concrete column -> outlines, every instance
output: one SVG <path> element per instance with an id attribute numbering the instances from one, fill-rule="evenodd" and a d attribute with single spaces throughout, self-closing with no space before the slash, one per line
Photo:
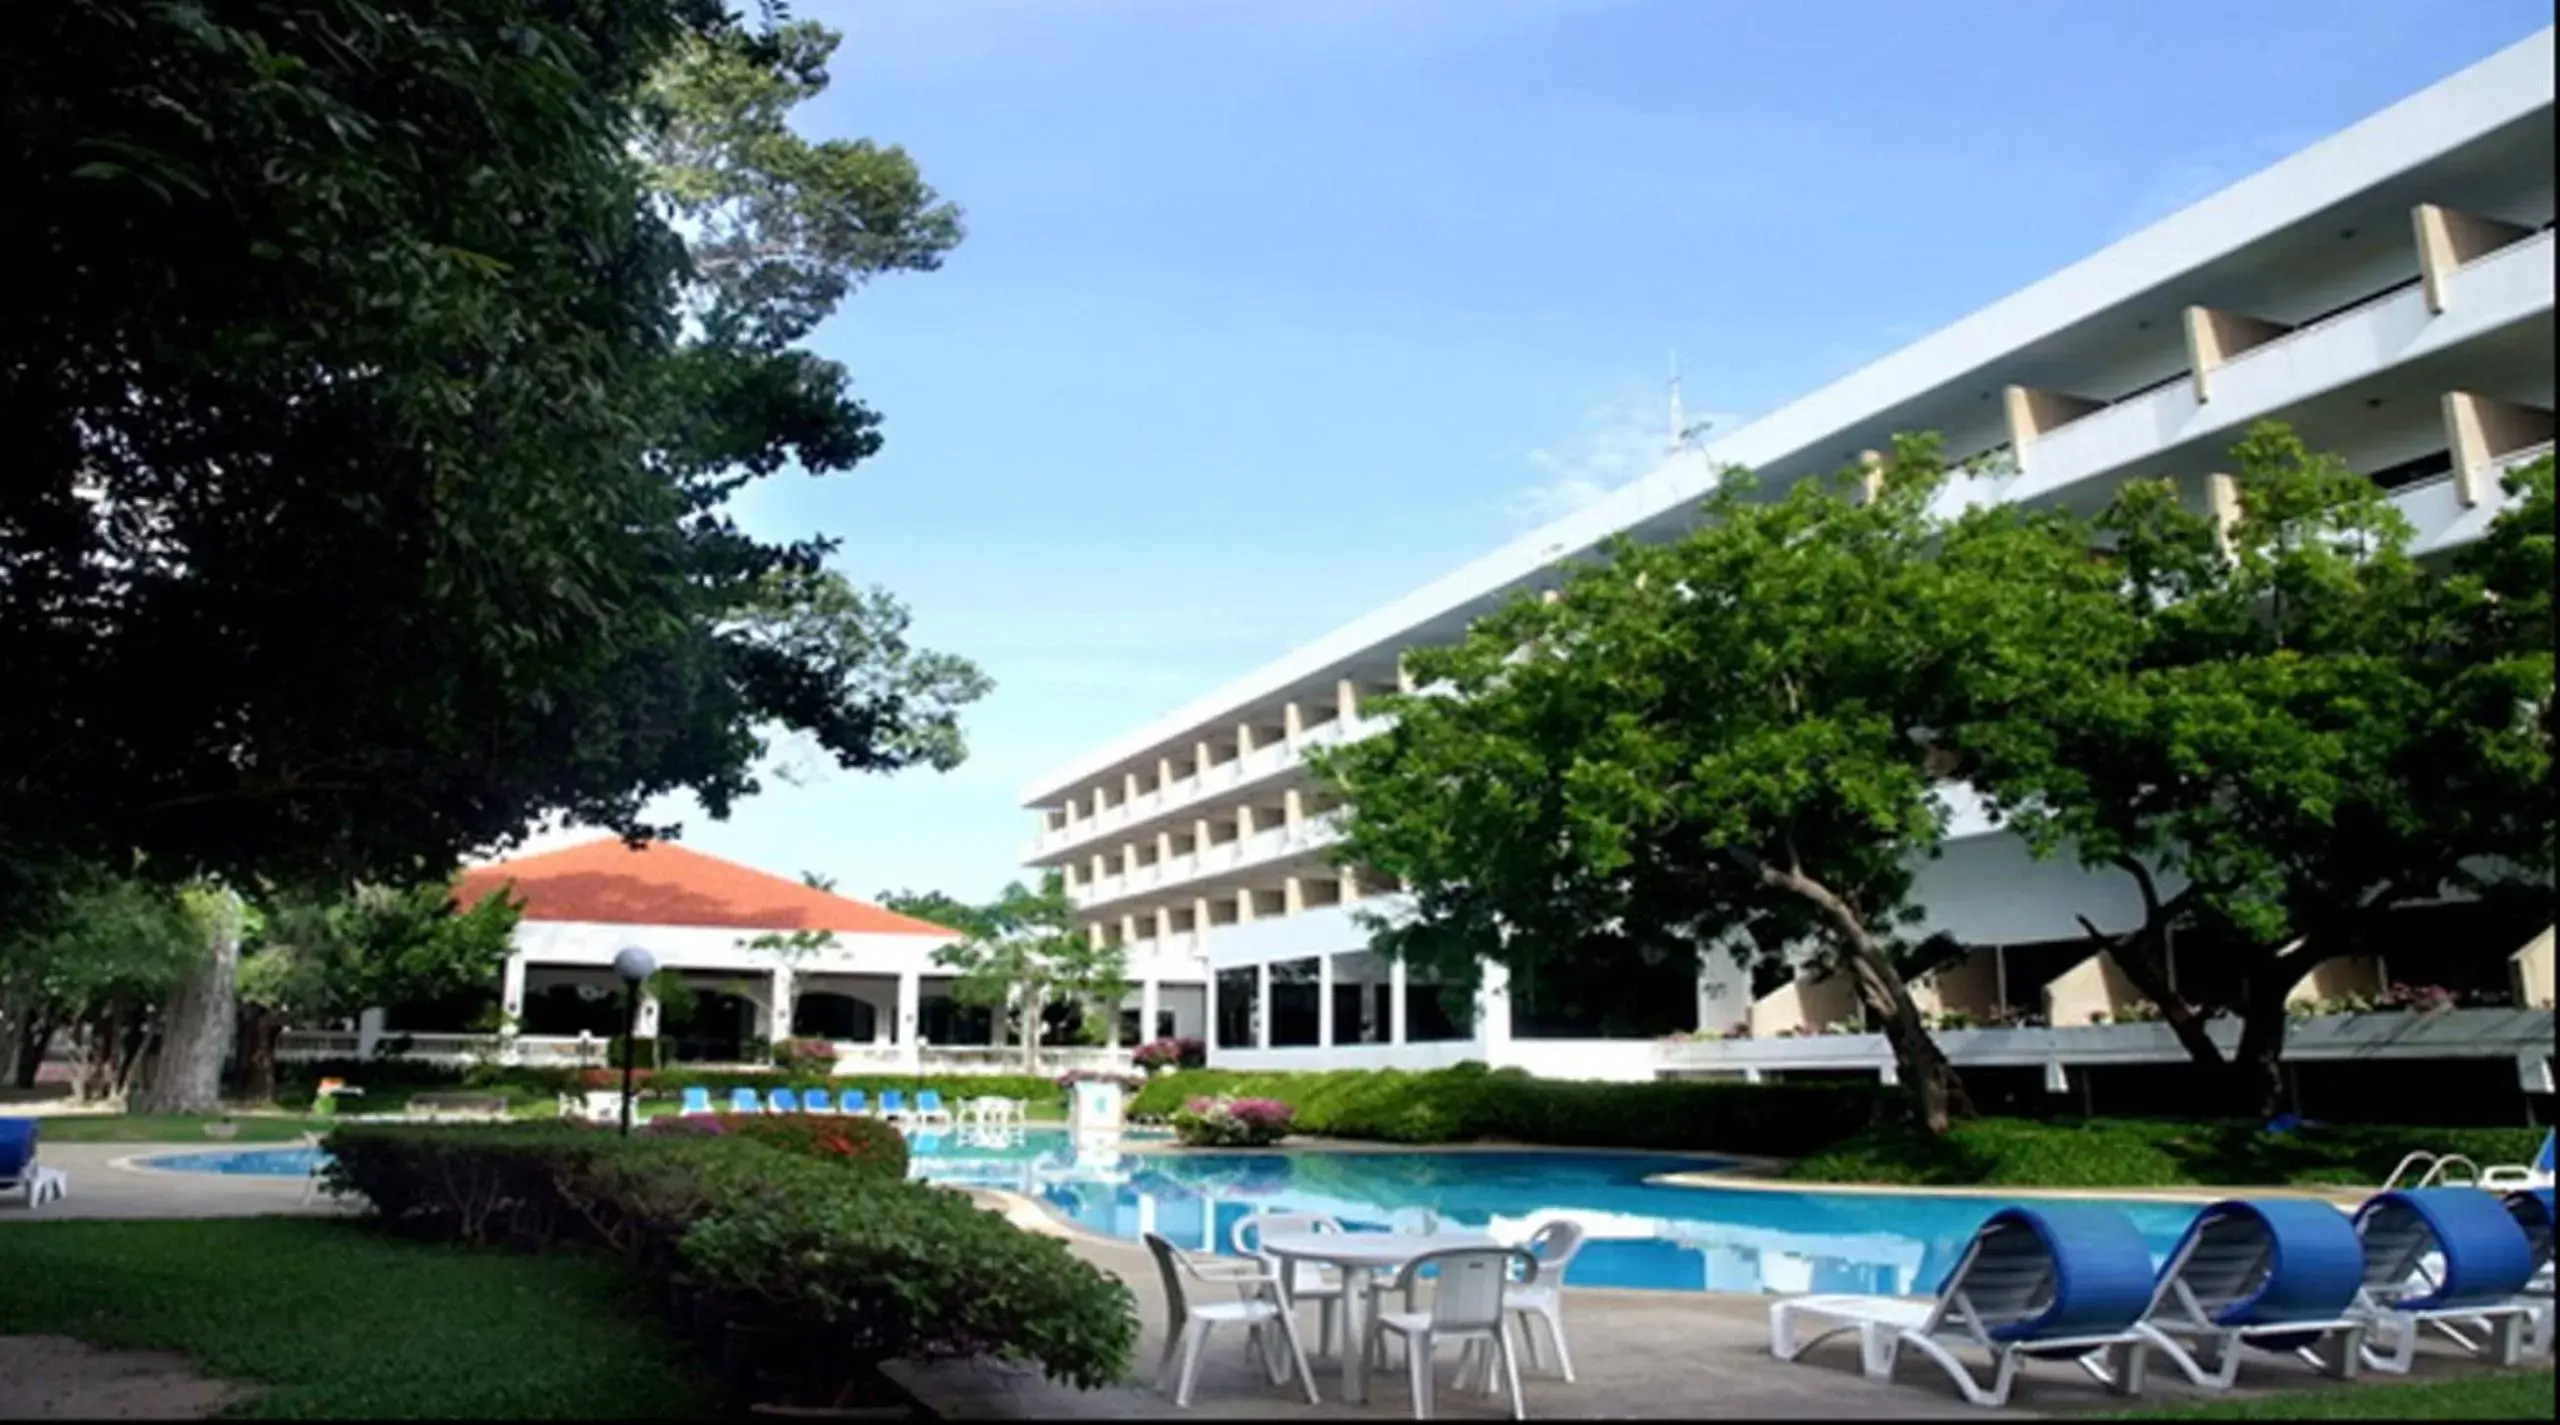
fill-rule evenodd
<path id="1" fill-rule="evenodd" d="M 1317 956 L 1318 970 L 1318 1047 L 1329 1048 L 1335 1043 L 1336 1033 L 1334 1003 L 1334 953 L 1325 951 Z"/>
<path id="2" fill-rule="evenodd" d="M 1090 857 L 1090 881 L 1096 883 L 1106 878 L 1109 873 L 1105 856 L 1102 852 L 1096 851 Z"/>
<path id="3" fill-rule="evenodd" d="M 1258 1049 L 1268 1050 L 1272 1043 L 1272 983 L 1269 963 L 1265 961 L 1255 965 L 1256 984 L 1255 1042 Z"/>
<path id="4" fill-rule="evenodd" d="M 2415 206 L 2412 216 L 2426 302 L 2431 314 L 2440 314 L 2450 307 L 2452 278 L 2459 267 L 2493 251 L 2533 235 L 2530 228 L 2428 204 Z"/>
<path id="5" fill-rule="evenodd" d="M 385 1035 L 386 1011 L 381 1007 L 361 1009 L 357 1022 L 357 1058 L 370 1061 L 379 1042 Z"/>
<path id="6" fill-rule="evenodd" d="M 1211 766 L 1212 743 L 1204 739 L 1195 742 L 1194 759 L 1194 769 L 1196 777 L 1204 779 Z"/>
<path id="7" fill-rule="evenodd" d="M 1396 685 L 1399 693 L 1412 694 L 1418 690 L 1418 685 L 1403 655 L 1399 654 L 1396 667 Z"/>
<path id="8" fill-rule="evenodd" d="M 1141 795 L 1141 785 L 1139 776 L 1134 770 L 1123 775 L 1124 801 L 1132 804 Z"/>
<path id="9" fill-rule="evenodd" d="M 1300 826 L 1304 819 L 1303 795 L 1300 789 L 1292 787 L 1283 792 L 1283 825 L 1293 830 Z"/>
<path id="10" fill-rule="evenodd" d="M 1208 972 L 1204 984 L 1203 1001 L 1205 1017 L 1202 1036 L 1210 1061 L 1214 1066 L 1216 1053 L 1220 1045 L 1219 974 L 1213 969 Z"/>
<path id="11" fill-rule="evenodd" d="M 1134 873 L 1139 867 L 1137 842 L 1131 841 L 1122 844 L 1119 849 L 1121 865 L 1120 869 L 1123 875 Z"/>
<path id="12" fill-rule="evenodd" d="M 2102 408 L 2102 402 L 2076 396 L 2040 391 L 2018 385 L 2010 385 L 2004 389 L 2004 410 L 2014 453 L 2021 467 L 2025 466 L 2029 445 L 2041 435 Z"/>
<path id="13" fill-rule="evenodd" d="M 1157 832 L 1156 845 L 1160 865 L 1164 865 L 1169 870 L 1171 861 L 1174 855 L 1174 838 L 1169 830 Z"/>
<path id="14" fill-rule="evenodd" d="M 1284 739 L 1294 748 L 1304 731 L 1304 718 L 1302 706 L 1293 698 L 1282 705 Z"/>
<path id="15" fill-rule="evenodd" d="M 1121 917 L 1120 924 L 1123 947 L 1133 945 L 1139 938 L 1139 918 L 1135 912 L 1127 912 Z"/>
<path id="16" fill-rule="evenodd" d="M 1152 927 L 1154 935 L 1161 947 L 1169 943 L 1174 931 L 1172 908 L 1168 905 L 1156 907 L 1152 914 Z"/>
<path id="17" fill-rule="evenodd" d="M 1402 957 L 1390 960 L 1389 973 L 1389 1032 L 1387 1042 L 1393 1045 L 1404 1045 L 1407 1041 L 1408 1013 L 1407 1009 L 1409 988 L 1407 966 Z"/>
<path id="18" fill-rule="evenodd" d="M 1080 873 L 1073 862 L 1061 863 L 1059 868 L 1062 880 L 1063 889 L 1071 895 L 1079 890 L 1081 886 Z"/>
<path id="19" fill-rule="evenodd" d="M 2231 359 L 2252 348 L 2268 343 L 2292 330 L 2287 325 L 2240 314 L 2191 305 L 2184 310 L 2183 321 L 2195 396 L 2199 403 L 2209 403 L 2212 373 Z"/>
<path id="20" fill-rule="evenodd" d="M 1156 977 L 1148 976 L 1141 981 L 1140 1022 L 1139 1042 L 1143 1044 L 1158 1037 L 1158 1024 L 1161 1011 L 1161 983 Z"/>
<path id="21" fill-rule="evenodd" d="M 1084 928 L 1089 944 L 1099 947 L 1107 943 L 1107 925 L 1100 921 L 1088 922 Z"/>
<path id="22" fill-rule="evenodd" d="M 502 1013 L 510 1019 L 519 1019 L 523 1015 L 528 963 L 524 952 L 514 952 L 507 957 L 503 970 L 502 993 Z"/>
<path id="23" fill-rule="evenodd" d="M 1255 750 L 1255 729 L 1252 723 L 1239 721 L 1236 730 L 1239 761 Z"/>
<path id="24" fill-rule="evenodd" d="M 2236 480 L 2226 473 L 2214 473 L 2207 476 L 2208 504 L 2214 521 L 2217 540 L 2226 559 L 2234 555 L 2233 533 L 2243 513 Z"/>
<path id="25" fill-rule="evenodd" d="M 918 1059 L 917 1041 L 920 1025 L 921 973 L 916 971 L 901 972 L 897 979 L 895 1025 L 895 1042 L 906 1048 L 910 1063 Z"/>
<path id="26" fill-rule="evenodd" d="M 1359 899 L 1362 894 L 1358 872 L 1355 868 L 1345 867 L 1339 870 L 1340 900 L 1346 904 Z"/>
<path id="27" fill-rule="evenodd" d="M 1250 887 L 1240 887 L 1236 892 L 1237 924 L 1251 923 L 1255 917 L 1254 893 Z"/>
<path id="28" fill-rule="evenodd" d="M 1239 839 L 1248 838 L 1257 830 L 1255 810 L 1249 803 L 1239 805 L 1235 810 L 1235 818 Z"/>
<path id="29" fill-rule="evenodd" d="M 1194 898 L 1195 949 L 1205 947 L 1207 932 L 1212 923 L 1211 914 L 1211 899 L 1203 894 Z"/>
<path id="30" fill-rule="evenodd" d="M 1301 914 L 1305 908 L 1304 884 L 1302 878 L 1290 875 L 1283 880 L 1283 913 L 1289 915 Z"/>
<path id="31" fill-rule="evenodd" d="M 1479 964 L 1480 981 L 1476 999 L 1475 1038 L 1486 1050 L 1486 1062 L 1489 1067 L 1500 1067 L 1503 1059 L 1495 1057 L 1498 1052 L 1507 1051 L 1512 1038 L 1508 966 L 1486 961 Z"/>
<path id="32" fill-rule="evenodd" d="M 1195 855 L 1204 855 L 1212 844 L 1211 838 L 1212 823 L 1207 817 L 1196 818 L 1194 824 L 1194 833 Z"/>
<path id="33" fill-rule="evenodd" d="M 1359 689 L 1356 680 L 1347 677 L 1337 681 L 1336 698 L 1338 718 L 1347 733 L 1350 725 L 1358 719 L 1360 711 Z"/>
<path id="34" fill-rule="evenodd" d="M 768 1017 L 768 1038 L 775 1042 L 780 1042 L 791 1036 L 793 1004 L 796 993 L 796 978 L 794 970 L 789 965 L 777 965 L 771 972 L 771 1004 Z"/>
<path id="35" fill-rule="evenodd" d="M 2457 494 L 2466 506 L 2476 506 L 2496 493 L 2490 466 L 2504 456 L 2554 439 L 2555 412 L 2500 401 L 2468 391 L 2452 391 L 2442 397 L 2443 418 L 2453 461 Z"/>

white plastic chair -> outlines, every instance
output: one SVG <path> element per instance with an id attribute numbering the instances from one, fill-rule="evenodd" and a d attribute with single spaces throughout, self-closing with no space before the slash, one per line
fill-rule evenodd
<path id="1" fill-rule="evenodd" d="M 1561 1286 L 1565 1270 L 1583 1244 L 1586 1235 L 1579 1223 L 1559 1218 L 1540 1227 L 1526 1243 L 1526 1249 L 1535 1260 L 1534 1272 L 1524 1281 L 1512 1284 L 1505 1295 L 1506 1310 L 1520 1321 L 1522 1342 L 1532 1368 L 1539 1364 L 1538 1333 L 1525 1328 L 1532 1317 L 1542 1323 L 1562 1379 L 1569 1384 L 1575 1380 L 1562 1323 Z"/>
<path id="2" fill-rule="evenodd" d="M 1403 1341 L 1417 1420 L 1432 1418 L 1434 1350 L 1441 1341 L 1488 1344 L 1500 1364 L 1514 1419 L 1525 1419 L 1525 1405 L 1508 1331 L 1505 1294 L 1514 1271 L 1534 1276 L 1538 1261 L 1521 1248 L 1479 1247 L 1430 1252 L 1407 1262 L 1391 1285 L 1412 1296 L 1421 1272 L 1436 1268 L 1437 1282 L 1427 1310 L 1381 1311 L 1372 1314 L 1369 1326 L 1370 1340 L 1381 1344 L 1390 1334 Z"/>
<path id="3" fill-rule="evenodd" d="M 1319 1307 L 1319 1356 L 1331 1348 L 1338 1334 L 1337 1319 L 1347 1287 L 1341 1277 L 1328 1275 L 1317 1263 L 1286 1263 L 1262 1250 L 1262 1239 L 1270 1233 L 1338 1232 L 1342 1230 L 1336 1219 L 1318 1215 L 1258 1213 L 1239 1218 L 1231 1232 L 1231 1244 L 1236 1253 L 1268 1263 L 1274 1275 L 1284 1280 L 1287 1299 L 1293 1304 L 1313 1300 Z"/>
<path id="4" fill-rule="evenodd" d="M 1196 1259 L 1155 1233 L 1142 1238 L 1157 1263 L 1169 1313 L 1166 1345 L 1155 1377 L 1161 1389 L 1179 1351 L 1181 1362 L 1174 1395 L 1176 1407 L 1190 1407 L 1201 1350 L 1217 1324 L 1244 1323 L 1273 1384 L 1287 1380 L 1286 1370 L 1294 1369 L 1310 1405 L 1318 1403 L 1316 1388 L 1296 1330 L 1294 1317 L 1281 1295 L 1279 1279 L 1261 1259 Z M 1239 1298 L 1232 1301 L 1194 1301 L 1185 1280 L 1202 1285 L 1234 1288 Z M 1275 1325 L 1287 1351 L 1285 1358 L 1274 1351 L 1265 1334 Z"/>

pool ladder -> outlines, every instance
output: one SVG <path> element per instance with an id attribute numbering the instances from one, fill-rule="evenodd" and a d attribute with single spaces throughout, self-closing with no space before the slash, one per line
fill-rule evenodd
<path id="1" fill-rule="evenodd" d="M 2395 1168 L 2382 1187 L 2381 1191 L 2391 1191 L 2404 1187 L 2421 1188 L 2458 1185 L 2478 1186 L 2481 1170 L 2472 1159 L 2459 1153 L 2437 1154 L 2421 1150 L 2408 1153 Z M 2457 1164 L 2469 1169 L 2470 1177 L 2466 1183 L 2455 1183 L 2448 1180 L 2445 1174 Z M 2404 1184 L 2404 1180 L 2413 1170 L 2421 1174 L 2415 1181 Z"/>

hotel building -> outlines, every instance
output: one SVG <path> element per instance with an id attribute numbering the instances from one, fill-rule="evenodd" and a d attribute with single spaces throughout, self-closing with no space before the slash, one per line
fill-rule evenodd
<path id="1" fill-rule="evenodd" d="M 1879 1036 L 1848 1031 L 1859 1012 L 1846 981 L 1799 977 L 1773 985 L 1719 962 L 1638 1033 L 1517 998 L 1496 966 L 1466 999 L 1419 984 L 1366 950 L 1361 912 L 1394 914 L 1395 886 L 1329 860 L 1336 810 L 1305 767 L 1306 752 L 1377 732 L 1376 695 L 1402 686 L 1405 650 L 1450 640 L 1505 598 L 1546 587 L 1608 536 L 1663 540 L 1687 530 L 1719 464 L 1743 465 L 1774 486 L 1840 469 L 1902 432 L 1939 431 L 1952 459 L 1982 458 L 1943 494 L 1946 510 L 1991 500 L 2095 510 L 2129 477 L 2174 477 L 2197 509 L 2232 515 L 2227 450 L 2253 421 L 2278 417 L 2374 479 L 2412 522 L 2421 555 L 2441 555 L 2478 538 L 2502 506 L 2501 472 L 2553 448 L 2553 33 L 2548 29 L 1699 450 L 1671 453 L 1647 476 L 1040 778 L 1023 795 L 1038 819 L 1025 864 L 1061 872 L 1092 933 L 1127 950 L 1211 1029 L 1211 1062 L 1228 1067 L 1429 1066 L 1471 1059 L 1565 1077 L 1891 1073 Z M 2139 910 L 2128 880 L 2034 859 L 1952 783 L 1949 845 L 1919 875 L 1926 925 L 1972 948 L 1917 987 L 1925 1010 L 2018 1026 L 1941 1034 L 1969 1081 L 2088 1095 L 2093 1071 L 2182 1061 L 2163 1025 L 2148 1023 L 2115 967 L 2087 950 L 2076 917 L 2122 930 Z M 2552 932 L 2451 904 L 2404 917 L 2430 947 L 2429 972 L 2512 1007 L 2313 1018 L 2293 1034 L 2294 1060 L 2388 1074 L 2416 1059 L 2495 1081 L 2502 1099 L 2550 1091 Z M 2309 1001 L 2378 989 L 2392 975 L 2387 955 L 2329 965 L 2296 992 Z M 2210 957 L 2189 954 L 2176 970 L 2207 976 Z M 2470 946 L 2450 972 L 2444 945 Z"/>

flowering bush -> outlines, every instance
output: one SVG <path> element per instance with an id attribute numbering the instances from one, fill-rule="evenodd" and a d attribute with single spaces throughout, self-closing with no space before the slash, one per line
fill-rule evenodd
<path id="1" fill-rule="evenodd" d="M 1132 1052 L 1133 1063 L 1148 1074 L 1175 1069 L 1192 1069 L 1204 1066 L 1206 1061 L 1205 1043 L 1200 1039 L 1188 1037 L 1170 1037 L 1153 1040 L 1141 1045 Z"/>
<path id="2" fill-rule="evenodd" d="M 773 1045 L 773 1060 L 776 1065 L 787 1070 L 813 1070 L 824 1072 L 832 1069 L 838 1057 L 834 1043 L 828 1040 L 809 1038 L 794 1038 Z"/>
<path id="3" fill-rule="evenodd" d="M 1275 1143 L 1287 1135 L 1294 1123 L 1294 1110 L 1286 1103 L 1264 1098 L 1234 1098 L 1223 1095 L 1213 1098 L 1192 1098 L 1172 1117 L 1177 1140 L 1188 1146 L 1231 1147 L 1259 1147 Z"/>
<path id="4" fill-rule="evenodd" d="M 578 1079 L 582 1088 L 591 1091 L 618 1091 L 624 1082 L 621 1069 L 590 1068 L 578 1072 Z M 646 1068 L 635 1068 L 630 1075 L 635 1094 L 645 1089 L 653 1076 L 654 1071 Z"/>
<path id="5" fill-rule="evenodd" d="M 876 1179 L 904 1179 L 908 1165 L 907 1143 L 897 1129 L 876 1119 L 815 1115 L 776 1114 L 772 1115 L 697 1114 L 664 1116 L 651 1122 L 645 1131 L 652 1136 L 684 1138 L 740 1138 L 802 1156 L 836 1163 Z"/>

